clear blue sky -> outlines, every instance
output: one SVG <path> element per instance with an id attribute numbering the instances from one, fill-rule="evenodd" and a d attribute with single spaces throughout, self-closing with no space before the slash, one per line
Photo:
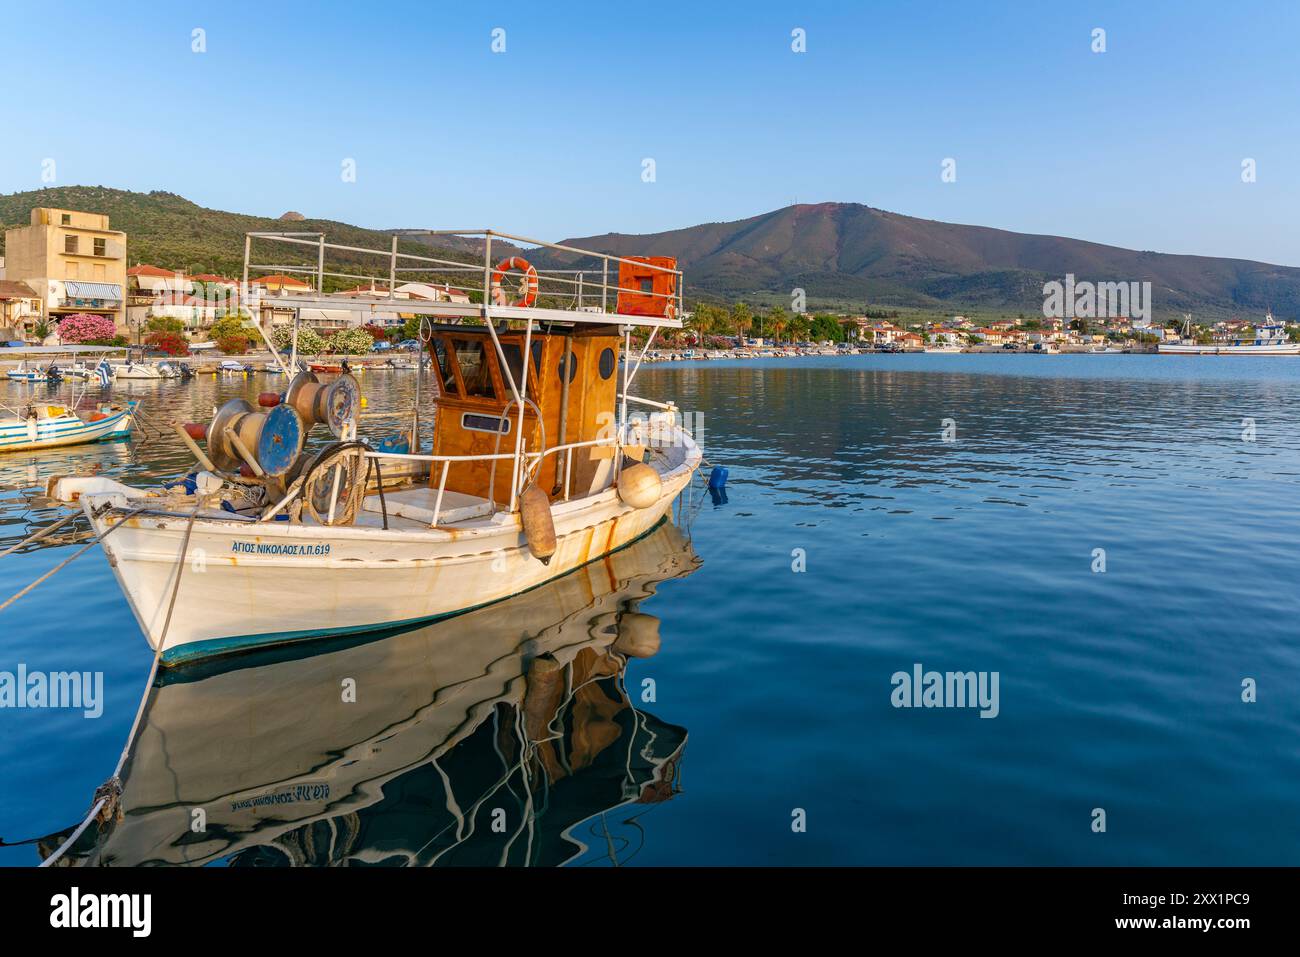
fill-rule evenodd
<path id="1" fill-rule="evenodd" d="M 10 6 L 6 27 L 0 193 L 39 188 L 43 159 L 55 159 L 58 183 L 173 190 L 207 207 L 269 215 L 291 210 L 376 227 L 485 225 L 549 239 L 616 230 L 646 232 L 755 215 L 792 202 L 851 201 L 927 218 L 1070 236 L 1141 249 L 1242 257 L 1300 266 L 1300 127 L 1294 50 L 1300 17 L 1295 3 L 794 3 L 359 3 L 27 3 Z M 791 52 L 791 29 L 806 29 L 807 53 Z M 1256 159 L 1258 182 L 1241 183 L 1241 161 Z M 192 29 L 206 30 L 207 53 L 191 53 Z M 1107 53 L 1090 51 L 1094 27 L 1106 29 Z M 940 163 L 957 160 L 957 182 L 941 183 Z M 506 30 L 506 53 L 491 52 L 491 30 Z M 656 183 L 642 183 L 642 159 L 656 160 Z M 356 183 L 340 179 L 345 158 L 356 160 Z"/>

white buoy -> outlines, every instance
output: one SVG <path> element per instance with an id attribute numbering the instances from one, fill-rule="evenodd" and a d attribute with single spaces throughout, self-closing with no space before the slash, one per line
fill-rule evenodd
<path id="1" fill-rule="evenodd" d="M 617 487 L 620 499 L 626 504 L 634 508 L 646 508 L 657 502 L 662 494 L 662 481 L 657 471 L 647 464 L 637 463 L 623 467 L 617 482 Z"/>

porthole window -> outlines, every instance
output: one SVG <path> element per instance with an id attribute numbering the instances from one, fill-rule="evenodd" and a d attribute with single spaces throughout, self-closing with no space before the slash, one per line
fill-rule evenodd
<path id="1" fill-rule="evenodd" d="M 605 348 L 600 355 L 598 367 L 600 375 L 602 379 L 608 379 L 614 374 L 616 363 L 614 351 L 612 348 Z"/>
<path id="2" fill-rule="evenodd" d="M 570 350 L 568 362 L 568 378 L 569 382 L 573 381 L 576 375 L 577 365 L 577 358 L 575 353 Z M 557 375 L 563 382 L 564 374 L 564 360 L 562 359 L 557 365 Z"/>

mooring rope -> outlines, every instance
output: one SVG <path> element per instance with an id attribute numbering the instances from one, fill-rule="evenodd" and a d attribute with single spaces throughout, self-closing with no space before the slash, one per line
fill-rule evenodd
<path id="1" fill-rule="evenodd" d="M 99 543 L 128 520 L 143 510 L 143 508 L 137 508 L 130 511 L 103 533 L 90 541 L 87 545 L 43 575 L 0 604 L 0 612 L 33 590 L 56 573 Z"/>
<path id="2" fill-rule="evenodd" d="M 47 536 L 79 515 L 79 512 L 72 512 L 55 523 L 40 530 L 22 541 L 0 553 L 0 558 L 5 557 Z"/>
<path id="3" fill-rule="evenodd" d="M 190 513 L 177 562 L 176 573 L 164 621 L 144 690 L 131 728 L 113 774 L 95 791 L 94 803 L 84 820 L 58 849 L 40 863 L 39 867 L 47 867 L 56 863 L 79 838 L 92 821 L 101 818 L 101 824 L 110 824 L 121 818 L 119 801 L 123 788 L 120 776 L 134 744 L 156 676 L 173 613 L 194 523 L 203 502 L 198 500 Z"/>

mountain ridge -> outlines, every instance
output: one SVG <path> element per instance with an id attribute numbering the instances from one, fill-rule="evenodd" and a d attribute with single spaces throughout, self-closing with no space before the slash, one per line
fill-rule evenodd
<path id="1" fill-rule="evenodd" d="M 1168 316 L 1187 311 L 1229 313 L 1275 309 L 1293 316 L 1300 308 L 1300 269 L 1250 260 L 1133 250 L 1084 240 L 921 219 L 858 204 L 829 202 L 785 207 L 745 219 L 648 234 L 608 233 L 569 239 L 564 243 L 621 255 L 677 255 L 689 283 L 727 297 L 789 297 L 796 286 L 805 289 L 809 302 L 839 298 L 912 308 L 964 307 L 1041 310 L 1044 282 L 1064 279 L 1066 274 L 1096 282 L 1151 282 L 1156 314 Z"/>
<path id="2" fill-rule="evenodd" d="M 615 232 L 565 239 L 562 243 L 620 255 L 663 255 L 676 257 L 685 273 L 687 299 L 745 299 L 757 305 L 789 304 L 794 289 L 803 288 L 810 309 L 829 308 L 857 311 L 866 304 L 935 312 L 984 311 L 1039 313 L 1043 300 L 1043 284 L 1072 273 L 1078 281 L 1151 282 L 1156 317 L 1167 318 L 1190 312 L 1200 316 L 1253 315 L 1271 308 L 1282 318 L 1300 316 L 1300 268 L 1237 259 L 1131 250 L 1084 240 L 923 219 L 855 203 L 825 202 L 783 207 L 740 220 L 711 222 L 643 235 Z M 236 276 L 241 271 L 244 232 L 284 230 L 282 218 L 210 210 L 167 190 L 139 193 L 99 186 L 71 186 L 0 195 L 0 225 L 25 225 L 34 206 L 52 206 L 108 213 L 113 227 L 127 231 L 129 262 Z M 476 241 L 406 235 L 403 229 L 374 229 L 309 217 L 292 223 L 294 231 L 325 231 L 333 242 L 385 248 L 395 233 L 403 252 L 445 248 L 461 257 L 482 248 Z M 572 265 L 582 261 L 578 255 L 534 249 L 527 254 L 540 265 Z M 520 251 L 509 243 L 493 241 L 503 253 Z"/>

